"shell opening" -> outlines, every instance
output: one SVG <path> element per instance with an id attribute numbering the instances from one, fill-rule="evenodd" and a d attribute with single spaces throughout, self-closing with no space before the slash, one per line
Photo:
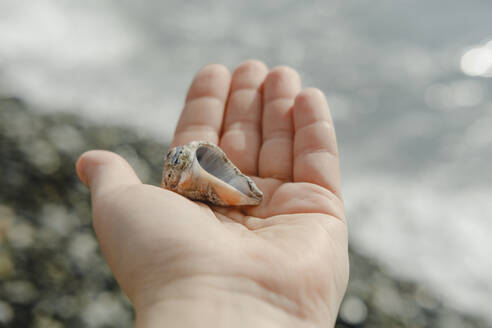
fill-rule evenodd
<path id="1" fill-rule="evenodd" d="M 250 187 L 246 179 L 240 175 L 234 169 L 225 159 L 225 155 L 216 149 L 209 147 L 203 146 L 196 149 L 196 158 L 201 167 L 210 174 L 216 177 L 230 185 L 245 195 L 249 195 L 251 191 Z"/>

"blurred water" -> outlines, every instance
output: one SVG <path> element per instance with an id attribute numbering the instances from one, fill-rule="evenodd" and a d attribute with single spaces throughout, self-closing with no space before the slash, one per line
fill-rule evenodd
<path id="1" fill-rule="evenodd" d="M 39 0 L 35 2 L 0 0 L 0 92 L 17 95 L 33 104 L 41 111 L 56 110 L 77 112 L 96 121 L 135 126 L 163 140 L 169 140 L 190 80 L 199 67 L 212 62 L 223 63 L 232 69 L 244 59 L 257 58 L 270 65 L 287 64 L 299 70 L 306 86 L 317 86 L 327 93 L 336 123 L 341 150 L 345 192 L 353 246 L 372 256 L 397 274 L 429 285 L 448 304 L 460 310 L 481 315 L 492 321 L 489 304 L 492 299 L 492 261 L 490 256 L 492 225 L 492 171 L 489 164 L 492 159 L 492 80 L 488 78 L 492 75 L 492 3 L 484 1 L 437 0 L 433 1 L 387 0 L 375 1 L 207 1 L 147 1 L 143 4 L 127 0 L 71 2 Z"/>

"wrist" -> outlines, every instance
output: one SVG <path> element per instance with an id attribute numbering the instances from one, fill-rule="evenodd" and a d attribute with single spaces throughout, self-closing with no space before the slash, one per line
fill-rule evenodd
<path id="1" fill-rule="evenodd" d="M 311 327 L 316 326 L 310 319 L 303 316 L 298 304 L 282 296 L 267 290 L 258 284 L 246 278 L 215 276 L 195 277 L 183 278 L 176 280 L 162 288 L 148 293 L 134 300 L 137 328 L 150 328 L 166 326 L 173 327 L 274 327 Z"/>

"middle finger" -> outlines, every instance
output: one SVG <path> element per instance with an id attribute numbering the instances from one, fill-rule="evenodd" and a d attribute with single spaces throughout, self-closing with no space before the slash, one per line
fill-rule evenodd
<path id="1" fill-rule="evenodd" d="M 220 142 L 220 146 L 226 153 L 232 162 L 244 173 L 248 175 L 257 175 L 257 165 L 261 140 L 261 124 L 262 94 L 261 87 L 268 70 L 262 62 L 250 60 L 243 63 L 237 68 L 233 74 L 230 88 L 231 92 L 229 97 L 224 120 L 224 127 Z"/>
<path id="2" fill-rule="evenodd" d="M 263 119 L 262 123 L 263 127 L 262 144 L 259 159 L 259 176 L 265 178 L 274 178 L 285 181 L 289 181 L 292 177 L 293 143 L 294 130 L 292 116 L 292 107 L 295 99 L 301 88 L 301 81 L 297 72 L 290 67 L 282 66 L 274 69 L 269 73 L 264 82 L 264 102 Z"/>

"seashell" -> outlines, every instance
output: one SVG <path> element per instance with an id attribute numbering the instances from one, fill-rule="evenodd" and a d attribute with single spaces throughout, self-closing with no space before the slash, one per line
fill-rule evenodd
<path id="1" fill-rule="evenodd" d="M 216 205 L 226 206 L 257 205 L 262 199 L 263 193 L 250 178 L 245 175 L 230 161 L 222 150 L 217 146 L 208 142 L 200 141 L 193 141 L 187 145 L 175 147 L 169 150 L 165 159 L 161 187 L 174 191 L 193 200 L 203 201 Z"/>

